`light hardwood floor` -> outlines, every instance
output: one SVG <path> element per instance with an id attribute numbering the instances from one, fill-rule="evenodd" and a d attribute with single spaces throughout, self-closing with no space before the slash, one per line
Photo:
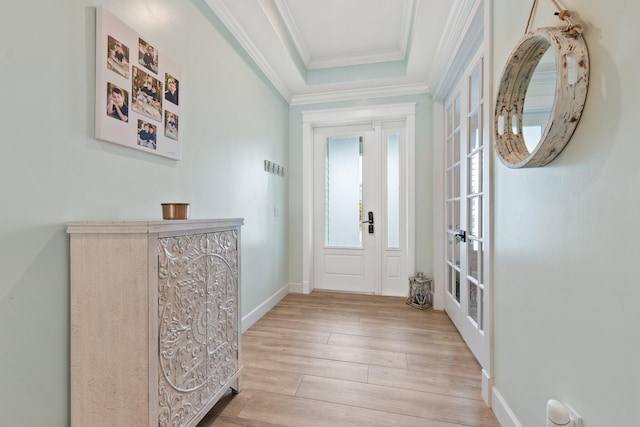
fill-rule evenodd
<path id="1" fill-rule="evenodd" d="M 290 294 L 241 336 L 242 358 L 241 391 L 238 395 L 227 394 L 197 427 L 224 426 L 299 426 L 413 426 L 445 427 L 464 426 L 492 427 L 500 426 L 491 410 L 486 407 L 481 397 L 481 368 L 446 315 L 432 310 L 419 310 L 405 304 L 405 298 L 314 292 L 310 295 Z"/>

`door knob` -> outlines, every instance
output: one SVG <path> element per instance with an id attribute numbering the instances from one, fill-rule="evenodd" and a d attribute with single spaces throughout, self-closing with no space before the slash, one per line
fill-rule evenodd
<path id="1" fill-rule="evenodd" d="M 461 230 L 453 236 L 455 237 L 455 238 L 457 242 L 466 242 L 466 232 L 465 230 Z"/>

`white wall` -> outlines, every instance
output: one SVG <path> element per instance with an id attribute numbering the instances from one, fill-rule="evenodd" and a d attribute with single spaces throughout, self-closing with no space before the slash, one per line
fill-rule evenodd
<path id="1" fill-rule="evenodd" d="M 302 112 L 329 109 L 412 102 L 416 102 L 416 125 L 415 148 L 416 182 L 415 198 L 416 214 L 416 271 L 421 271 L 430 276 L 433 274 L 433 234 L 432 171 L 433 155 L 432 132 L 433 100 L 429 94 L 414 95 L 328 103 L 290 106 L 290 142 L 289 160 L 290 164 L 289 179 L 289 274 L 290 282 L 302 284 L 302 168 Z"/>
<path id="2" fill-rule="evenodd" d="M 584 418 L 584 427 L 630 427 L 639 425 L 640 380 L 639 285 L 634 273 L 640 257 L 638 217 L 640 210 L 640 147 L 637 129 L 640 117 L 637 43 L 640 38 L 637 22 L 640 11 L 640 2 L 628 0 L 615 2 L 564 0 L 563 4 L 585 25 L 585 36 L 590 54 L 591 76 L 586 108 L 572 140 L 563 152 L 549 166 L 527 170 L 509 170 L 496 159 L 495 174 L 494 268 L 495 384 L 523 427 L 544 426 L 545 402 L 551 397 L 572 405 Z M 532 2 L 528 0 L 494 0 L 494 89 L 498 83 L 504 63 L 523 32 Z M 533 27 L 560 25 L 550 1 L 539 2 Z"/>
<path id="3" fill-rule="evenodd" d="M 79 220 L 161 219 L 161 201 L 190 201 L 192 218 L 245 217 L 242 246 L 242 316 L 246 315 L 287 283 L 287 179 L 262 171 L 265 158 L 288 167 L 288 105 L 236 50 L 235 46 L 201 0 L 76 0 L 56 1 L 38 0 L 29 2 L 3 1 L 0 5 L 0 126 L 0 219 L 0 426 L 67 426 L 69 421 L 69 246 L 64 223 Z M 181 85 L 183 161 L 174 161 L 94 139 L 95 6 L 101 4 L 183 66 Z M 278 208 L 281 216 L 274 217 L 274 208 Z"/>

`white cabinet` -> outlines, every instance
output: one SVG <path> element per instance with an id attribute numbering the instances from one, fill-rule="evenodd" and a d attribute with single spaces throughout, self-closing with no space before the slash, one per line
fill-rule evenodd
<path id="1" fill-rule="evenodd" d="M 213 220 L 105 222 L 72 223 L 68 225 L 71 242 L 71 426 L 194 426 L 229 388 L 238 391 L 239 356 L 240 234 L 241 219 Z"/>

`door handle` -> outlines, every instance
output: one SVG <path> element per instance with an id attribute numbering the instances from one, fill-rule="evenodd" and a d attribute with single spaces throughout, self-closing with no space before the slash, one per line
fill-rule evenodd
<path id="1" fill-rule="evenodd" d="M 461 230 L 453 236 L 455 237 L 455 238 L 458 243 L 461 242 L 466 242 L 466 232 L 465 230 Z"/>
<path id="2" fill-rule="evenodd" d="M 370 234 L 374 234 L 374 216 L 372 211 L 369 211 L 368 214 L 368 220 L 360 221 L 364 224 L 369 224 L 368 229 L 368 233 Z"/>
<path id="3" fill-rule="evenodd" d="M 368 220 L 366 220 L 360 221 L 364 224 L 369 224 L 373 225 L 374 223 L 374 218 L 373 213 L 374 212 L 370 211 L 368 213 Z"/>

